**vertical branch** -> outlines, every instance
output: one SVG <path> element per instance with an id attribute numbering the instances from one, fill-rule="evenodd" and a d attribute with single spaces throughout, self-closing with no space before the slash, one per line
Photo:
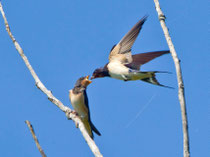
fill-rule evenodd
<path id="1" fill-rule="evenodd" d="M 175 49 L 170 36 L 169 33 L 168 29 L 165 23 L 165 16 L 162 11 L 158 0 L 154 0 L 155 5 L 157 13 L 158 13 L 159 20 L 162 28 L 168 45 L 175 65 L 177 77 L 178 83 L 178 95 L 180 103 L 182 119 L 183 135 L 183 153 L 184 157 L 188 157 L 190 156 L 189 145 L 188 125 L 187 116 L 185 99 L 184 90 L 184 86 L 183 82 L 181 69 L 180 64 L 180 60 L 179 60 Z"/>
<path id="2" fill-rule="evenodd" d="M 61 110 L 66 114 L 67 118 L 73 120 L 75 123 L 79 128 L 84 138 L 92 152 L 93 152 L 94 156 L 98 157 L 102 157 L 102 154 L 101 154 L 99 149 L 95 143 L 88 134 L 84 126 L 84 125 L 79 117 L 75 115 L 69 107 L 63 105 L 63 103 L 56 98 L 52 93 L 50 90 L 48 90 L 40 80 L 38 76 L 35 72 L 26 56 L 23 51 L 23 50 L 12 34 L 2 6 L 1 1 L 0 2 L 0 11 L 4 20 L 5 26 L 8 33 L 14 45 L 24 62 L 26 66 L 30 72 L 35 81 L 37 88 L 41 90 L 44 94 L 46 94 L 49 100 L 54 104 Z"/>
<path id="3" fill-rule="evenodd" d="M 42 156 L 42 157 L 46 157 L 45 153 L 44 152 L 39 143 L 34 131 L 33 127 L 29 121 L 27 119 L 25 122 L 27 125 L 31 133 L 36 145 Z"/>

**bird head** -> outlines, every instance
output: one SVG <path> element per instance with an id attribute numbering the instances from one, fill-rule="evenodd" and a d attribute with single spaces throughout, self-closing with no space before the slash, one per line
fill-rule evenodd
<path id="1" fill-rule="evenodd" d="M 85 88 L 91 83 L 93 82 L 90 80 L 89 79 L 89 74 L 88 76 L 79 78 L 76 83 L 75 86 L 76 87 L 81 87 Z"/>
<path id="2" fill-rule="evenodd" d="M 107 76 L 106 74 L 106 70 L 105 72 L 104 68 L 99 68 L 95 70 L 92 75 L 91 80 L 97 78 L 99 78 Z"/>

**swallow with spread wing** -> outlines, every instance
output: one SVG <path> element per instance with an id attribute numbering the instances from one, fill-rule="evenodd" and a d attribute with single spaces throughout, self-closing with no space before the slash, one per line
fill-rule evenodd
<path id="1" fill-rule="evenodd" d="M 119 43 L 113 46 L 109 55 L 109 63 L 107 63 L 104 67 L 96 69 L 93 73 L 91 79 L 99 78 L 104 77 L 110 77 L 121 80 L 127 81 L 136 80 L 140 80 L 153 84 L 165 87 L 171 88 L 172 87 L 165 86 L 159 83 L 155 77 L 155 73 L 166 73 L 168 72 L 154 71 L 148 71 L 146 72 L 140 71 L 140 66 L 152 60 L 153 59 L 162 55 L 170 53 L 171 52 L 167 50 L 165 51 L 159 51 L 144 53 L 132 55 L 131 52 L 132 45 L 133 45 L 143 25 L 147 18 L 147 15 L 140 20 L 140 21 L 136 23 L 130 31 L 123 37 Z"/>
<path id="2" fill-rule="evenodd" d="M 81 119 L 84 124 L 85 128 L 92 139 L 94 138 L 92 130 L 93 131 L 98 135 L 101 136 L 100 132 L 98 131 L 91 121 L 90 114 L 89 106 L 88 103 L 88 99 L 86 91 L 87 86 L 93 81 L 91 81 L 89 80 L 89 76 L 85 77 L 82 77 L 78 79 L 76 83 L 74 88 L 73 89 L 69 91 L 69 97 L 72 105 L 74 109 L 78 115 Z"/>

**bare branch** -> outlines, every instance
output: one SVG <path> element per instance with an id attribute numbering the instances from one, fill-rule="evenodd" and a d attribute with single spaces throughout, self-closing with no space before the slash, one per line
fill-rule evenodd
<path id="1" fill-rule="evenodd" d="M 33 127 L 29 121 L 27 119 L 25 122 L 27 125 L 32 135 L 36 145 L 42 156 L 42 157 L 46 157 L 45 153 L 44 152 L 39 143 L 34 131 Z"/>
<path id="2" fill-rule="evenodd" d="M 52 92 L 46 88 L 37 75 L 31 65 L 24 53 L 23 50 L 12 34 L 2 6 L 1 1 L 0 3 L 0 11 L 4 20 L 4 22 L 6 27 L 6 31 L 7 31 L 15 47 L 26 65 L 35 81 L 36 85 L 42 92 L 46 94 L 49 100 L 53 103 L 61 110 L 66 113 L 66 115 L 68 119 L 72 119 L 79 128 L 83 136 L 90 148 L 93 153 L 96 157 L 102 157 L 102 156 L 98 148 L 95 143 L 90 137 L 87 132 L 84 126 L 84 125 L 78 116 L 75 115 L 69 107 L 63 105 L 63 103 L 53 96 Z"/>
<path id="3" fill-rule="evenodd" d="M 180 63 L 180 60 L 179 60 L 173 44 L 167 27 L 165 23 L 165 16 L 162 11 L 158 0 L 154 0 L 155 5 L 157 13 L 158 13 L 159 20 L 165 36 L 167 42 L 175 65 L 177 77 L 178 83 L 178 95 L 180 103 L 182 119 L 183 135 L 183 153 L 184 157 L 188 157 L 190 156 L 189 145 L 188 125 L 187 116 L 186 105 L 185 101 L 184 88 Z"/>

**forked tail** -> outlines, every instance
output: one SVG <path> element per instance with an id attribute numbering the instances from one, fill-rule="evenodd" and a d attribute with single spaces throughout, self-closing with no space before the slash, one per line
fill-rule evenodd
<path id="1" fill-rule="evenodd" d="M 90 122 L 91 129 L 99 136 L 101 136 L 101 134 L 98 130 L 93 124 L 94 123 Z"/>
<path id="2" fill-rule="evenodd" d="M 145 72 L 145 73 L 149 73 L 153 76 L 146 78 L 140 80 L 147 82 L 148 83 L 149 83 L 160 86 L 168 88 L 175 89 L 172 87 L 163 85 L 158 82 L 155 76 L 155 73 L 165 73 L 172 74 L 170 72 L 164 71 L 153 71 L 149 72 Z"/>

